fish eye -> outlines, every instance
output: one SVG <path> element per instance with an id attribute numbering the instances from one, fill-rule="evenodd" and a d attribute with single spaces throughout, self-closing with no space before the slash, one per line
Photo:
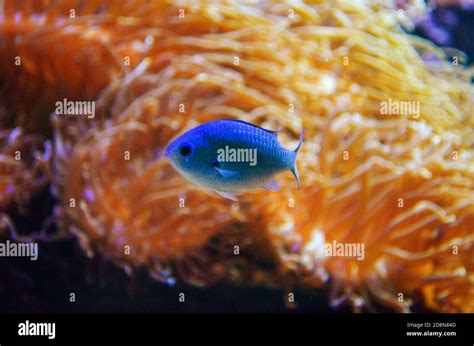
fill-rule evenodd
<path id="1" fill-rule="evenodd" d="M 183 157 L 187 157 L 191 155 L 193 152 L 193 148 L 191 144 L 187 144 L 188 143 L 181 145 L 181 147 L 179 149 L 179 155 Z"/>

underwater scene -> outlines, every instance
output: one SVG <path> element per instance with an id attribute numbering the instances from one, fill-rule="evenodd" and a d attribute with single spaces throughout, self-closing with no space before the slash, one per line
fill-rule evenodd
<path id="1" fill-rule="evenodd" d="M 368 0 L 145 0 L 86 1 L 82 0 L 0 1 L 0 313 L 296 313 L 474 313 L 474 92 L 472 60 L 474 56 L 474 1 Z"/>

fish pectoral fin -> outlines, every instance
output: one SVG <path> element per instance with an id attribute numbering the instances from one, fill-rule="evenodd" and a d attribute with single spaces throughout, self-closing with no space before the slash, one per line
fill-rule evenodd
<path id="1" fill-rule="evenodd" d="M 218 167 L 214 167 L 214 169 L 216 169 L 222 177 L 226 178 L 230 178 L 238 176 L 239 174 L 238 172 L 229 170 L 225 170 Z"/>
<path id="2" fill-rule="evenodd" d="M 226 198 L 234 201 L 238 201 L 238 197 L 237 199 L 236 195 L 226 192 L 218 191 L 214 191 L 217 193 L 222 196 Z"/>
<path id="3" fill-rule="evenodd" d="M 274 179 L 271 182 L 263 187 L 264 189 L 272 191 L 276 191 L 280 190 L 280 186 L 278 182 Z"/>

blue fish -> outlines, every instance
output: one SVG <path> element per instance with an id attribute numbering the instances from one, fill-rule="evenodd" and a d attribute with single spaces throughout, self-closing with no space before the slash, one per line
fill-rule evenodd
<path id="1" fill-rule="evenodd" d="M 296 157 L 304 138 L 303 130 L 298 146 L 292 151 L 286 149 L 281 146 L 277 138 L 281 130 L 275 131 L 264 129 L 256 125 L 239 120 L 215 120 L 198 126 L 185 133 L 170 143 L 164 155 L 180 174 L 189 181 L 215 191 L 227 198 L 238 200 L 234 195 L 258 188 L 263 188 L 271 190 L 278 190 L 279 186 L 275 179 L 275 175 L 289 169 L 295 176 L 298 188 L 300 187 L 298 171 L 296 165 Z"/>

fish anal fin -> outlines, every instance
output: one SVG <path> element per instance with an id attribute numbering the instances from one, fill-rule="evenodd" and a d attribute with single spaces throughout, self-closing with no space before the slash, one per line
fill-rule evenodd
<path id="1" fill-rule="evenodd" d="M 272 181 L 263 187 L 264 189 L 272 191 L 276 191 L 280 190 L 280 186 L 278 182 L 274 179 Z"/>
<path id="2" fill-rule="evenodd" d="M 215 191 L 215 192 L 224 197 L 233 201 L 237 201 L 238 203 L 238 198 L 234 194 L 226 192 L 219 191 Z"/>

